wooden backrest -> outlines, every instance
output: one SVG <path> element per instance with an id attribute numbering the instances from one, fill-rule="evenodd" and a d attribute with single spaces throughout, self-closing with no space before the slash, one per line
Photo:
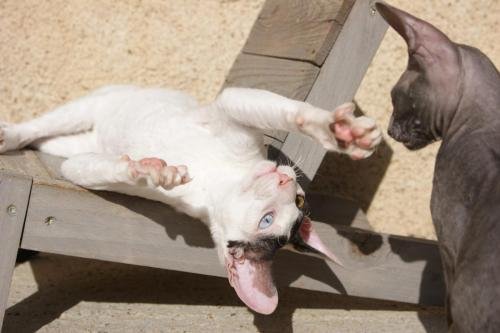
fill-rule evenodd
<path id="1" fill-rule="evenodd" d="M 257 88 L 269 90 L 290 98 L 306 101 L 314 105 L 331 111 L 337 106 L 352 99 L 387 29 L 387 24 L 374 10 L 374 1 L 368 0 L 267 0 L 252 29 L 249 37 L 226 79 L 224 86 L 235 86 Z M 323 148 L 304 137 L 295 133 L 290 134 L 278 131 L 268 131 L 266 143 L 297 164 L 307 178 L 303 186 L 307 186 L 307 180 L 312 180 L 325 154 Z"/>

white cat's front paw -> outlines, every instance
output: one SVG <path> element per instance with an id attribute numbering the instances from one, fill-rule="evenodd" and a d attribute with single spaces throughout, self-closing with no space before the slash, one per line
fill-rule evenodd
<path id="1" fill-rule="evenodd" d="M 5 122 L 0 122 L 0 153 L 2 153 L 20 148 L 20 139 L 18 134 L 15 130 L 13 125 Z"/>
<path id="2" fill-rule="evenodd" d="M 382 139 L 382 133 L 380 129 L 377 125 L 374 119 L 366 116 L 356 117 L 354 115 L 355 104 L 351 103 L 346 103 L 336 108 L 334 112 L 334 123 L 330 125 L 330 129 L 333 131 L 338 144 L 342 152 L 346 153 L 353 159 L 363 159 L 372 155 L 376 148 L 380 143 Z"/>
<path id="3" fill-rule="evenodd" d="M 176 186 L 184 184 L 190 181 L 191 179 L 189 175 L 187 167 L 183 165 L 173 166 L 168 165 L 164 160 L 157 158 L 145 158 L 138 161 L 132 160 L 126 155 L 121 158 L 128 163 L 128 176 L 131 181 L 135 183 L 141 180 L 145 180 L 148 186 L 156 188 L 156 187 L 160 186 L 168 190 L 173 188 Z"/>
<path id="4" fill-rule="evenodd" d="M 329 112 L 312 106 L 308 104 L 298 112 L 295 118 L 295 122 L 301 132 L 317 140 L 326 149 L 332 151 L 339 151 L 347 154 L 353 159 L 362 159 L 370 156 L 376 147 L 381 141 L 382 137 L 382 133 L 375 123 L 373 119 L 365 116 L 359 117 L 355 117 L 353 113 L 355 106 L 353 103 L 346 103 L 334 109 L 334 112 Z"/>

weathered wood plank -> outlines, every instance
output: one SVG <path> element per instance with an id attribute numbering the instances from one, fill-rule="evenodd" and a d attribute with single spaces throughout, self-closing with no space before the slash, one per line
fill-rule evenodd
<path id="1" fill-rule="evenodd" d="M 63 179 L 59 168 L 62 158 L 57 157 L 31 150 L 21 150 L 0 154 L 0 171 L 23 175 L 32 178 L 34 183 L 51 185 L 71 189 L 78 191 L 82 191 L 83 189 Z"/>
<path id="2" fill-rule="evenodd" d="M 318 65 L 322 65 L 336 39 L 347 16 L 355 0 L 312 0 L 308 1 L 298 0 L 267 0 L 254 25 L 242 52 L 247 53 L 313 62 Z"/>
<path id="3" fill-rule="evenodd" d="M 353 201 L 346 199 L 324 194 L 308 192 L 306 196 L 312 219 L 330 224 L 349 226 L 366 230 L 373 230 L 364 212 L 360 209 L 358 204 Z"/>
<path id="4" fill-rule="evenodd" d="M 45 185 L 34 184 L 22 244 L 22 248 L 62 254 L 218 276 L 226 276 L 223 267 L 219 264 L 216 253 L 207 228 L 200 222 L 178 213 L 163 204 L 128 196 L 104 192 L 78 192 Z M 430 242 L 376 234 L 358 229 L 344 227 L 323 222 L 316 222 L 317 228 L 323 239 L 339 257 L 345 267 L 339 267 L 316 258 L 288 252 L 283 250 L 275 261 L 275 275 L 281 287 L 286 286 L 366 297 L 425 304 L 441 304 L 442 285 L 439 256 L 436 245 Z M 351 214 L 340 214 L 330 221 L 350 225 L 353 221 L 338 221 L 343 218 L 352 219 L 360 218 Z M 49 217 L 53 217 L 51 225 L 47 223 Z"/>
<path id="5" fill-rule="evenodd" d="M 33 151 L 27 150 L 23 150 L 21 151 L 13 151 L 0 155 L 0 170 L 3 171 L 35 178 L 40 179 L 46 179 L 50 178 L 50 176 L 45 168 Z"/>
<path id="6" fill-rule="evenodd" d="M 240 54 L 235 61 L 231 70 L 226 79 L 224 86 L 227 87 L 232 86 L 254 88 L 265 89 L 293 99 L 304 100 L 308 94 L 319 73 L 319 68 L 309 63 L 297 61 L 245 54 Z"/>
<path id="7" fill-rule="evenodd" d="M 1 329 L 8 298 L 12 275 L 15 263 L 16 255 L 19 247 L 29 199 L 32 182 L 31 178 L 21 175 L 17 175 L 1 171 L 0 174 L 0 331 Z"/>
<path id="8" fill-rule="evenodd" d="M 440 256 L 436 243 L 428 241 L 382 234 L 378 234 L 359 229 L 316 222 L 316 228 L 322 239 L 342 261 L 344 267 L 339 267 L 329 262 L 325 262 L 319 259 L 282 251 L 277 254 L 275 261 L 275 275 L 277 280 L 281 285 L 363 297 L 427 305 L 443 306 L 445 288 L 441 268 Z"/>
<path id="9" fill-rule="evenodd" d="M 212 275 L 221 275 L 210 234 L 203 224 L 175 211 L 171 208 L 163 204 L 139 198 L 107 192 L 74 191 L 51 186 L 35 184 L 33 187 L 29 211 L 22 243 L 23 248 L 76 256 L 184 271 L 199 271 Z"/>
<path id="10" fill-rule="evenodd" d="M 387 25 L 378 13 L 372 11 L 370 1 L 356 1 L 346 21 L 309 94 L 306 101 L 314 105 L 332 111 L 336 106 L 353 99 L 356 91 L 387 29 Z M 291 133 L 287 137 L 285 142 L 281 148 L 283 154 L 293 161 L 300 161 L 298 165 L 308 179 L 313 178 L 324 156 L 325 152 L 321 146 L 297 133 Z"/>
<path id="11" fill-rule="evenodd" d="M 66 181 L 64 177 L 61 172 L 61 167 L 60 169 L 61 163 L 66 159 L 64 158 L 44 153 L 37 151 L 32 151 L 36 156 L 45 169 L 50 178 L 54 180 Z M 38 184 L 40 182 L 34 181 Z M 51 185 L 50 183 L 47 185 Z"/>

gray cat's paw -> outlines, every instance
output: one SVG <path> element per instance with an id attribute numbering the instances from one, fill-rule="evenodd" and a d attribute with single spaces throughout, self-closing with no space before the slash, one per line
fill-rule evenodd
<path id="1" fill-rule="evenodd" d="M 5 122 L 0 122 L 0 153 L 8 152 L 9 151 L 18 149 L 20 146 L 20 141 L 18 133 L 15 130 L 13 125 Z"/>
<path id="2" fill-rule="evenodd" d="M 145 158 L 138 161 L 132 160 L 126 155 L 121 158 L 128 163 L 128 168 L 127 172 L 130 181 L 136 183 L 142 180 L 146 181 L 147 185 L 154 188 L 160 186 L 168 190 L 191 181 L 187 167 L 183 165 L 173 166 L 168 165 L 164 160 L 157 158 Z"/>

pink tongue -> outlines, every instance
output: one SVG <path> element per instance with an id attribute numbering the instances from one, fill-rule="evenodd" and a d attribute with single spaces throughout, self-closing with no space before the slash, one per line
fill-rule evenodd
<path id="1" fill-rule="evenodd" d="M 252 260 L 245 259 L 238 261 L 232 258 L 226 259 L 226 266 L 229 282 L 236 292 L 239 297 L 248 307 L 261 314 L 270 314 L 276 309 L 278 302 L 278 298 L 277 291 L 271 276 L 271 261 L 261 260 Z"/>

